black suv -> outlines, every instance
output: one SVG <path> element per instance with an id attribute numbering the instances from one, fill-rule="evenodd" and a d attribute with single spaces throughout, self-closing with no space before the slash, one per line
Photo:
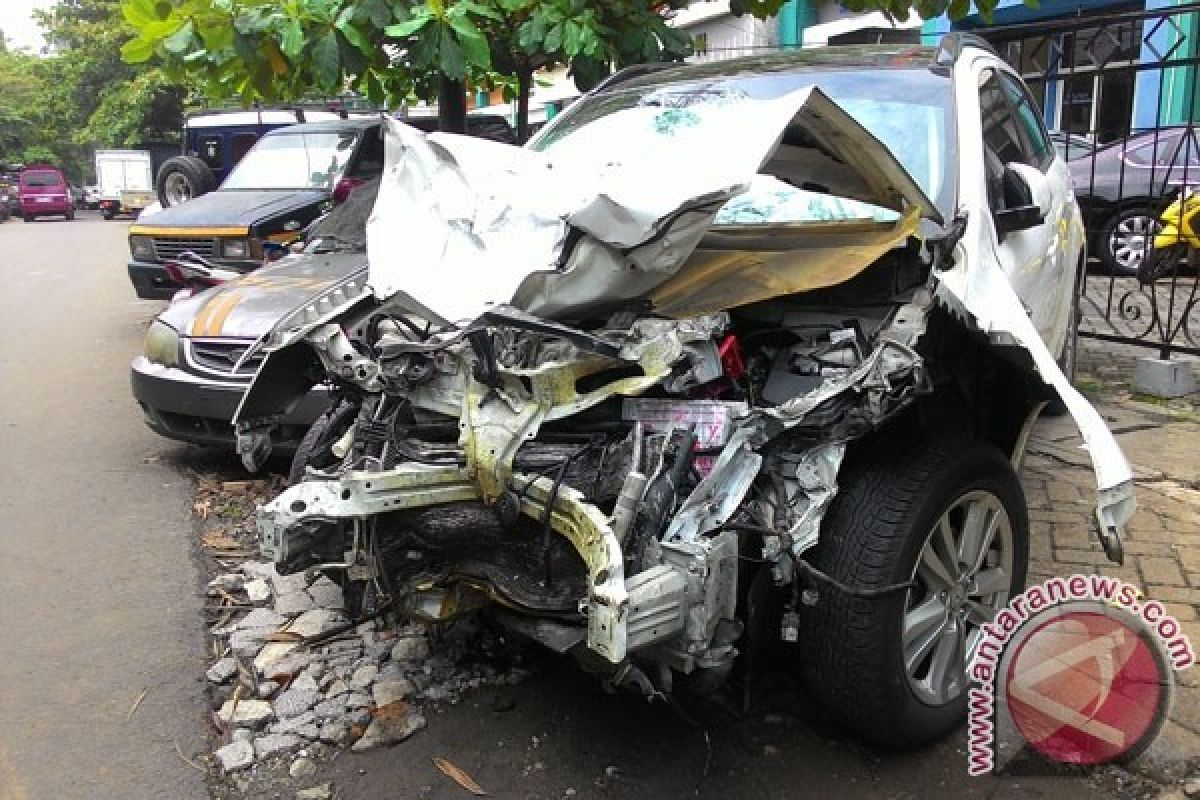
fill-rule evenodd
<path id="1" fill-rule="evenodd" d="M 166 263 L 188 252 L 226 268 L 242 272 L 253 270 L 302 236 L 305 227 L 332 207 L 335 197 L 382 173 L 384 155 L 379 115 L 295 124 L 266 133 L 240 161 L 217 190 L 152 214 L 130 228 L 129 276 L 138 298 L 167 300 L 182 287 L 169 272 Z M 512 129 L 502 117 L 470 117 L 467 131 L 488 138 L 513 142 Z M 436 129 L 436 117 L 405 118 L 405 122 L 426 131 Z"/>

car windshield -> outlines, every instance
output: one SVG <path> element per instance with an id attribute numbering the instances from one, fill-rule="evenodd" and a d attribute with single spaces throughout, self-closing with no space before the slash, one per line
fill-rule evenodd
<path id="1" fill-rule="evenodd" d="M 222 190 L 267 189 L 323 189 L 332 190 L 347 166 L 359 135 L 357 131 L 324 133 L 276 133 L 262 138 L 237 165 L 222 186 Z"/>
<path id="2" fill-rule="evenodd" d="M 610 118 L 620 112 L 631 113 L 662 107 L 675 108 L 703 103 L 731 104 L 772 99 L 815 85 L 867 130 L 877 137 L 947 218 L 954 215 L 955 176 L 947 171 L 953 162 L 954 125 L 950 79 L 923 68 L 864 69 L 854 68 L 773 73 L 754 76 L 725 76 L 702 82 L 605 92 L 585 100 L 547 128 L 530 145 L 531 149 L 548 151 L 562 147 L 600 151 L 635 143 L 620 141 L 620 125 Z M 784 199 L 788 207 L 810 214 L 840 216 L 848 209 L 813 208 L 814 194 L 808 186 L 792 191 L 806 196 Z M 855 215 L 881 216 L 869 208 L 854 210 Z M 779 187 L 768 187 L 777 200 Z"/>
<path id="3" fill-rule="evenodd" d="M 28 172 L 22 173 L 21 180 L 22 185 L 32 187 L 54 187 L 62 185 L 62 180 L 58 174 L 53 172 L 43 171 L 41 172 Z"/>

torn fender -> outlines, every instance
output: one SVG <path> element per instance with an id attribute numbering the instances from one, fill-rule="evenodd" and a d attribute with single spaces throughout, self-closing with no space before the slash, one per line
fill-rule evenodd
<path id="1" fill-rule="evenodd" d="M 1115 438 L 1096 409 L 1071 385 L 1034 326 L 1006 275 L 990 260 L 981 258 L 967 268 L 960 249 L 955 267 L 937 275 L 936 296 L 958 309 L 964 310 L 972 316 L 976 327 L 994 340 L 1009 337 L 1029 353 L 1042 380 L 1057 391 L 1079 429 L 1092 462 L 1097 485 L 1096 515 L 1101 543 L 1110 559 L 1118 563 L 1123 561 L 1122 542 L 1124 527 L 1136 509 L 1133 473 Z"/>

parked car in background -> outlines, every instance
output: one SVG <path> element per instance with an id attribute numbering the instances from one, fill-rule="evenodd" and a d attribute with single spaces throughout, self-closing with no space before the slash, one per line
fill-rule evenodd
<path id="1" fill-rule="evenodd" d="M 31 222 L 39 216 L 62 216 L 67 220 L 74 220 L 75 208 L 69 184 L 61 171 L 56 167 L 44 164 L 27 165 L 18 175 L 18 186 L 19 211 L 25 222 Z"/>
<path id="2" fill-rule="evenodd" d="M 154 200 L 153 185 L 152 154 L 145 150 L 122 150 L 109 149 L 95 151 L 95 168 L 100 189 L 99 206 L 106 220 L 110 220 L 121 214 L 127 214 L 136 217 Z"/>
<path id="3" fill-rule="evenodd" d="M 218 190 L 157 212 L 130 228 L 131 259 L 127 268 L 136 294 L 143 298 L 169 299 L 181 286 L 165 269 L 165 262 L 187 251 L 225 267 L 245 273 L 256 268 L 302 235 L 307 225 L 332 207 L 335 192 L 347 190 L 380 174 L 384 165 L 379 115 L 294 124 L 270 131 L 244 156 Z M 469 129 L 489 138 L 512 137 L 512 129 L 502 117 L 469 117 Z M 430 129 L 436 128 L 436 117 L 406 119 L 411 124 Z"/>
<path id="4" fill-rule="evenodd" d="M 162 163 L 154 179 L 154 188 L 159 204 L 165 208 L 185 202 L 217 188 L 261 137 L 273 130 L 306 122 L 331 121 L 348 117 L 345 112 L 317 109 L 287 108 L 197 112 L 186 116 L 183 133 L 183 153 Z"/>
<path id="5" fill-rule="evenodd" d="M 309 224 L 332 207 L 334 191 L 344 179 L 348 184 L 368 180 L 382 172 L 383 160 L 379 119 L 338 119 L 287 126 L 267 133 L 241 160 L 218 190 L 196 197 L 187 202 L 163 208 L 147 220 L 131 227 L 129 275 L 138 297 L 168 299 L 182 286 L 166 269 L 166 262 L 188 251 L 225 268 L 247 273 L 300 237 Z"/>
<path id="6" fill-rule="evenodd" d="M 1048 136 L 1061 157 L 1066 161 L 1083 157 L 1093 152 L 1096 147 L 1094 141 L 1089 137 L 1083 135 L 1069 133 L 1061 131 L 1050 131 Z"/>
<path id="7" fill-rule="evenodd" d="M 1096 149 L 1092 154 L 1069 161 L 1073 184 L 1089 235 L 1089 252 L 1098 258 L 1107 269 L 1116 274 L 1135 276 L 1159 227 L 1158 216 L 1183 186 L 1200 185 L 1200 142 L 1193 127 L 1175 127 L 1142 134 Z"/>
<path id="8" fill-rule="evenodd" d="M 239 365 L 246 351 L 284 317 L 309 304 L 332 287 L 356 281 L 361 285 L 366 266 L 365 225 L 374 203 L 378 183 L 378 178 L 354 189 L 346 200 L 311 227 L 304 252 L 288 254 L 276 263 L 216 287 L 190 295 L 184 290 L 152 324 L 146 337 L 144 353 L 132 362 L 130 385 L 148 426 L 160 435 L 185 442 L 234 450 L 233 413 L 262 360 L 254 357 Z M 316 390 L 294 407 L 276 430 L 273 444 L 285 452 L 296 449 L 312 422 L 328 408 L 328 393 Z"/>
<path id="9" fill-rule="evenodd" d="M 0 163 L 0 205 L 5 205 L 5 213 L 10 216 L 19 213 L 18 186 L 18 171 Z"/>
<path id="10" fill-rule="evenodd" d="M 100 208 L 100 204 L 102 197 L 102 193 L 101 188 L 97 185 L 88 185 L 83 188 L 83 203 L 84 207 L 90 210 L 96 210 Z"/>

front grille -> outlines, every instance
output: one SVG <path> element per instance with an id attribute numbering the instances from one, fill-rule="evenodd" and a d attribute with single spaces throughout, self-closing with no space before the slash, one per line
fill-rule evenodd
<path id="1" fill-rule="evenodd" d="M 251 344 L 245 341 L 213 340 L 193 340 L 190 344 L 190 357 L 194 365 L 203 369 L 231 376 L 246 377 L 253 376 L 261 366 L 266 354 L 261 350 L 250 358 L 234 373 L 234 366 Z"/>
<path id="2" fill-rule="evenodd" d="M 153 240 L 157 256 L 160 260 L 173 259 L 178 257 L 185 252 L 192 252 L 204 258 L 214 258 L 217 254 L 216 239 L 210 238 L 155 237 Z"/>

